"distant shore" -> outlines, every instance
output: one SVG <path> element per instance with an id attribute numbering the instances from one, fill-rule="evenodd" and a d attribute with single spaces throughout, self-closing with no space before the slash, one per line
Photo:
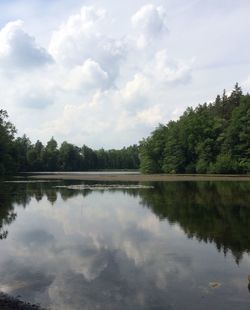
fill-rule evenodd
<path id="1" fill-rule="evenodd" d="M 130 181 L 139 182 L 162 181 L 166 182 L 177 181 L 250 181 L 250 175 L 218 175 L 220 174 L 212 175 L 176 174 L 142 174 L 110 173 L 104 174 L 106 173 L 97 173 L 93 174 L 87 173 L 82 172 L 82 173 L 76 172 L 67 173 L 59 172 L 61 173 L 39 174 L 35 174 L 29 175 L 29 178 L 35 179 L 50 180 L 75 180 L 98 181 Z"/>

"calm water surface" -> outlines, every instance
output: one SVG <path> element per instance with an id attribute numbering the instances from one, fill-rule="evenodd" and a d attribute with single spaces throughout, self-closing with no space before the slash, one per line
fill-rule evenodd
<path id="1" fill-rule="evenodd" d="M 250 271 L 250 182 L 177 182 L 143 183 L 154 188 L 140 188 L 112 189 L 104 188 L 72 189 L 56 187 L 62 185 L 96 184 L 97 182 L 67 182 L 0 183 L 0 290 L 7 293 L 52 309 L 134 309 L 210 309 L 250 309 L 250 297 L 248 279 Z M 137 183 L 125 183 L 132 186 Z"/>

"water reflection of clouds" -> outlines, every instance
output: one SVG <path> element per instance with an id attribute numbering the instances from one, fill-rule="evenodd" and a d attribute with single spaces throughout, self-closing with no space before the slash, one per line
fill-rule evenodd
<path id="1" fill-rule="evenodd" d="M 35 230 L 25 232 L 19 236 L 17 238 L 18 241 L 30 248 L 39 246 L 40 247 L 46 247 L 52 243 L 56 242 L 54 236 L 50 233 L 44 230 L 40 229 L 33 229 Z"/>
<path id="2" fill-rule="evenodd" d="M 65 203 L 59 198 L 52 207 L 44 198 L 39 205 L 33 198 L 25 211 L 20 210 L 16 224 L 11 231 L 11 241 L 5 250 L 5 259 L 1 260 L 1 283 L 8 288 L 9 293 L 20 293 L 25 294 L 25 286 L 31 290 L 31 286 L 37 286 L 41 292 L 47 291 L 51 298 L 56 302 L 58 309 L 68 303 L 68 310 L 73 298 L 76 303 L 81 303 L 77 292 L 81 287 L 84 301 L 90 307 L 99 304 L 95 294 L 99 290 L 100 295 L 104 294 L 99 301 L 116 305 L 120 307 L 122 301 L 131 304 L 131 289 L 135 300 L 132 304 L 141 303 L 145 306 L 147 299 L 144 291 L 151 290 L 166 289 L 168 279 L 174 272 L 176 279 L 187 273 L 189 261 L 178 260 L 178 256 L 169 254 L 167 250 L 159 252 L 159 243 L 164 244 L 164 240 L 169 238 L 170 231 L 167 222 L 160 222 L 155 215 L 145 208 L 138 208 L 139 200 L 127 195 L 125 203 L 121 192 L 117 197 L 118 207 L 114 203 L 112 195 L 107 194 L 105 199 L 97 194 L 83 198 L 79 196 Z M 11 256 L 13 260 L 12 268 L 8 261 Z M 34 297 L 34 301 L 41 301 L 41 297 Z M 24 284 L 18 287 L 16 281 Z M 19 274 L 13 271 L 14 265 Z M 71 296 L 69 302 L 66 296 Z M 101 204 L 96 202 L 103 199 Z M 26 273 L 29 268 L 30 273 Z"/>
<path id="3" fill-rule="evenodd" d="M 197 257 L 191 255 L 199 244 L 194 240 L 188 240 L 184 233 L 177 224 L 171 225 L 166 221 L 159 221 L 158 217 L 147 208 L 140 206 L 140 197 L 125 195 L 121 192 L 111 193 L 107 192 L 103 193 L 94 192 L 84 198 L 79 195 L 65 201 L 58 196 L 53 206 L 44 198 L 38 202 L 32 198 L 28 207 L 24 210 L 17 208 L 18 216 L 16 222 L 11 228 L 9 238 L 5 241 L 3 254 L 0 258 L 0 277 L 1 289 L 13 294 L 19 294 L 34 302 L 53 303 L 52 309 L 83 309 L 101 308 L 108 309 L 166 309 L 173 306 L 177 299 L 179 307 L 185 306 L 185 301 L 192 295 L 193 300 L 199 300 L 201 294 L 214 294 L 207 290 L 208 272 L 211 268 L 211 281 L 216 275 L 217 269 L 213 269 L 218 262 L 218 254 L 212 245 L 199 245 L 200 251 Z M 242 289 L 242 281 L 233 284 Z M 204 266 L 204 261 L 209 257 L 209 266 Z M 226 262 L 221 256 L 221 270 Z M 180 294 L 184 300 L 178 300 Z"/>
<path id="4" fill-rule="evenodd" d="M 36 300 L 37 297 L 39 301 L 47 293 L 47 289 L 53 282 L 54 276 L 48 272 L 44 272 L 44 268 L 36 268 L 39 267 L 35 264 L 31 264 L 18 256 L 17 259 L 11 259 L 3 264 L 5 272 L 1 272 L 1 278 L 0 291 L 12 294 L 17 295 L 21 293 L 23 298 L 27 298 L 27 300 Z"/>

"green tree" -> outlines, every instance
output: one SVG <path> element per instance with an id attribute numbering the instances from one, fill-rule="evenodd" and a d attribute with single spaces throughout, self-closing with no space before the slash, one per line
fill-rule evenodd
<path id="1" fill-rule="evenodd" d="M 17 167 L 14 156 L 14 146 L 13 144 L 14 140 L 14 136 L 16 132 L 16 130 L 12 123 L 11 124 L 8 120 L 8 115 L 6 111 L 4 110 L 0 110 L 0 176 L 2 175 L 14 173 L 17 168 Z"/>
<path id="2" fill-rule="evenodd" d="M 28 168 L 29 171 L 41 171 L 43 170 L 43 166 L 42 155 L 44 151 L 44 147 L 42 143 L 38 140 L 34 145 L 31 145 L 31 146 L 27 152 L 27 156 Z"/>
<path id="3" fill-rule="evenodd" d="M 42 158 L 43 164 L 45 171 L 57 171 L 59 168 L 59 152 L 57 147 L 58 145 L 55 139 L 52 137 L 47 143 L 47 144 L 42 154 Z"/>
<path id="4" fill-rule="evenodd" d="M 80 152 L 81 152 L 80 148 L 77 147 L 72 144 L 70 144 L 65 141 L 61 145 L 59 152 L 59 164 L 60 170 L 67 171 L 74 171 L 81 170 L 83 165 L 83 157 Z"/>
<path id="5" fill-rule="evenodd" d="M 165 139 L 166 135 L 167 127 L 161 124 L 153 131 L 153 132 L 150 137 L 141 141 L 140 144 L 139 154 L 140 162 L 140 170 L 144 173 L 157 173 L 162 172 L 163 159 L 163 155 L 165 146 Z"/>
<path id="6" fill-rule="evenodd" d="M 200 105 L 195 108 L 188 108 L 176 122 L 171 121 L 165 126 L 157 128 L 148 138 L 140 142 L 140 166 L 142 172 L 151 173 L 157 173 L 163 171 L 167 173 L 249 173 L 250 169 L 250 96 L 242 94 L 241 89 L 237 83 L 230 95 L 227 95 L 225 89 L 222 96 L 217 96 L 214 103 Z"/>

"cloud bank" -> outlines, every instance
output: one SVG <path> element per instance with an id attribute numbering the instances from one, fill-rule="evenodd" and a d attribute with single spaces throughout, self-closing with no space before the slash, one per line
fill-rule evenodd
<path id="1" fill-rule="evenodd" d="M 202 16 L 208 24 L 193 25 L 190 21 L 187 31 L 188 37 L 183 36 L 185 21 L 182 14 L 186 14 L 188 21 L 193 20 L 195 9 L 199 8 L 198 1 L 189 6 L 181 6 L 181 0 L 176 4 L 171 3 L 167 9 L 166 4 L 155 5 L 136 1 L 129 12 L 124 10 L 125 20 L 120 20 L 120 11 L 111 10 L 112 0 L 103 2 L 104 7 L 90 6 L 77 7 L 64 13 L 64 18 L 54 16 L 47 31 L 45 24 L 46 40 L 42 40 L 38 33 L 30 27 L 30 21 L 10 20 L 0 28 L 0 83 L 1 105 L 8 111 L 20 134 L 26 133 L 33 141 L 39 139 L 45 142 L 53 135 L 60 143 L 64 140 L 80 145 L 86 144 L 96 148 L 103 147 L 116 148 L 135 143 L 150 133 L 157 124 L 177 117 L 190 104 L 198 104 L 214 95 L 225 87 L 218 88 L 218 80 L 224 73 L 216 75 L 208 82 L 212 75 L 211 68 L 203 58 L 205 54 L 193 40 L 200 35 L 201 30 L 209 37 L 210 29 L 217 20 L 216 15 L 210 23 L 210 16 Z M 232 16 L 224 22 L 229 26 Z M 244 81 L 249 74 L 245 71 Z M 237 10 L 236 17 L 241 14 Z M 186 44 L 188 38 L 191 44 Z M 209 53 L 209 46 L 205 52 Z"/>

